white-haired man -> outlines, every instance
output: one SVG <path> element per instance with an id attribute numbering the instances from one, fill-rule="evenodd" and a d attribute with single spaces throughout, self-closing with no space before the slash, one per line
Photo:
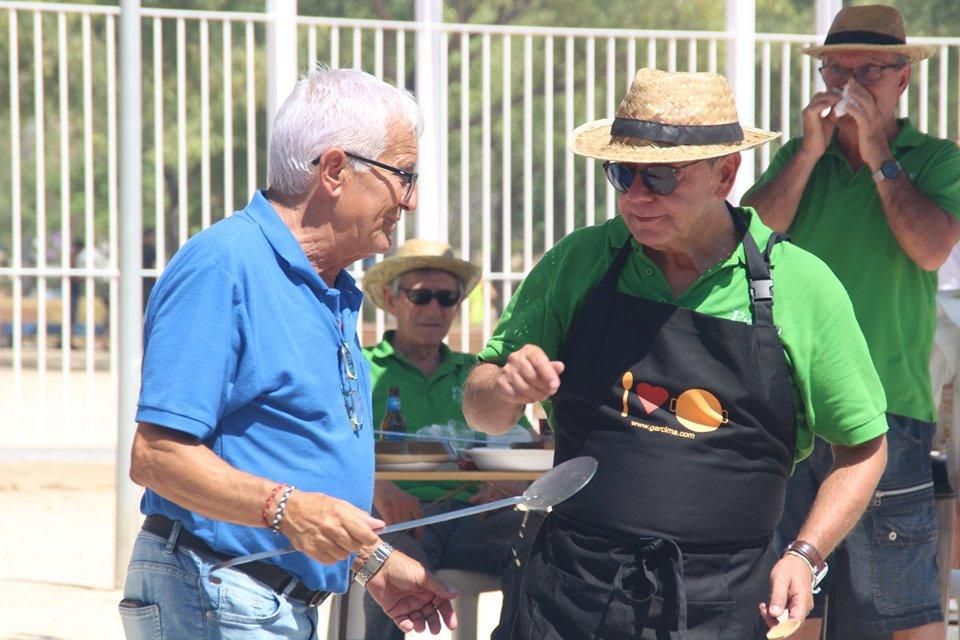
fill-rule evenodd
<path id="1" fill-rule="evenodd" d="M 412 97 L 359 70 L 318 70 L 301 79 L 277 114 L 271 138 L 268 189 L 256 192 L 247 207 L 192 238 L 174 257 L 153 290 L 146 316 L 142 383 L 130 477 L 147 488 L 140 508 L 147 517 L 133 552 L 120 610 L 128 638 L 152 637 L 152 629 L 163 628 L 165 637 L 206 638 L 214 626 L 218 637 L 314 638 L 318 606 L 329 593 L 347 590 L 350 568 L 401 629 L 440 631 L 441 621 L 455 627 L 450 592 L 413 560 L 383 543 L 374 531 L 384 523 L 370 516 L 374 470 L 369 373 L 355 332 L 362 295 L 345 268 L 359 258 L 389 250 L 393 230 L 403 211 L 416 208 L 417 140 L 423 121 Z M 290 546 L 301 552 L 210 573 L 213 564 L 228 558 Z"/>

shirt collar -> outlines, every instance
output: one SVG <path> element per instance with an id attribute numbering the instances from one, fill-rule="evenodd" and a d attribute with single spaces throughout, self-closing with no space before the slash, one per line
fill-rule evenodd
<path id="1" fill-rule="evenodd" d="M 330 289 L 316 271 L 293 234 L 263 194 L 262 190 L 257 190 L 245 210 L 252 220 L 257 223 L 265 237 L 279 257 L 287 263 L 290 269 L 301 277 L 314 289 L 323 294 Z M 343 268 L 336 277 L 333 288 L 342 291 L 350 291 L 357 289 L 354 278 Z"/>
<path id="2" fill-rule="evenodd" d="M 922 145 L 924 141 L 924 134 L 913 124 L 909 118 L 901 118 L 896 120 L 899 126 L 898 132 L 889 144 L 894 156 L 899 156 L 901 150 L 906 150 L 917 147 Z M 827 153 L 838 156 L 846 160 L 845 156 L 839 146 L 838 139 L 838 132 L 835 132 L 827 149 Z"/>
<path id="3" fill-rule="evenodd" d="M 761 252 L 766 245 L 771 234 L 771 229 L 764 225 L 755 211 L 749 207 L 734 207 L 735 215 L 741 216 L 746 219 L 748 232 L 754 239 Z M 636 247 L 640 246 L 635 239 L 631 237 L 630 233 L 622 217 L 618 215 L 608 223 L 607 235 L 609 246 L 618 251 L 628 239 Z M 740 242 L 728 258 L 717 264 L 712 268 L 745 264 L 746 260 L 742 242 Z M 643 260 L 653 262 L 642 252 L 633 252 Z"/>
<path id="4" fill-rule="evenodd" d="M 394 358 L 412 367 L 414 366 L 403 355 L 396 351 L 392 343 L 396 333 L 396 330 L 387 330 L 384 333 L 380 342 L 371 349 L 370 354 L 373 359 L 383 360 Z M 437 372 L 445 369 L 453 362 L 451 357 L 452 351 L 445 343 L 441 343 L 439 348 L 441 357 L 441 362 Z"/>

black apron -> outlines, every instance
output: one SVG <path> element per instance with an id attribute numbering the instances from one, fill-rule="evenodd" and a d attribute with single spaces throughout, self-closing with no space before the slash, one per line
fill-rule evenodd
<path id="1" fill-rule="evenodd" d="M 566 366 L 554 404 L 557 422 L 555 464 L 586 454 L 600 461 L 595 478 L 574 497 L 556 506 L 541 528 L 529 560 L 510 637 L 523 640 L 628 639 L 738 640 L 764 637 L 766 629 L 756 607 L 769 597 L 769 573 L 777 557 L 770 540 L 781 513 L 795 446 L 796 418 L 793 387 L 782 344 L 772 320 L 773 288 L 768 252 L 783 236 L 774 234 L 762 255 L 739 214 L 730 209 L 746 254 L 754 324 L 713 317 L 618 292 L 615 285 L 631 251 L 641 251 L 628 240 L 576 316 L 559 356 Z"/>

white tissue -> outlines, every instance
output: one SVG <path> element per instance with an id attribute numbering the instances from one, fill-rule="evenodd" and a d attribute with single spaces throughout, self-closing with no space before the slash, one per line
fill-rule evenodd
<path id="1" fill-rule="evenodd" d="M 850 100 L 849 95 L 849 84 L 845 84 L 841 93 L 841 99 L 833 108 L 833 112 L 837 117 L 841 117 L 847 113 L 847 106 Z"/>

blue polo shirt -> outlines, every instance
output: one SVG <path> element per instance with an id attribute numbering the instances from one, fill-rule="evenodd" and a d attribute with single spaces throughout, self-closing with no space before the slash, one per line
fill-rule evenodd
<path id="1" fill-rule="evenodd" d="M 374 458 L 369 367 L 362 354 L 356 330 L 362 294 L 347 271 L 340 271 L 333 287 L 328 287 L 315 271 L 293 235 L 259 191 L 245 209 L 197 234 L 178 251 L 153 289 L 145 319 L 142 385 L 136 419 L 191 434 L 235 468 L 252 474 L 341 498 L 368 512 L 372 502 Z M 288 539 L 262 527 L 248 527 L 212 520 L 186 510 L 147 489 L 140 505 L 143 514 L 161 514 L 184 522 L 185 527 L 222 553 L 240 555 L 289 546 Z M 348 561 L 325 567 L 298 552 L 268 560 L 300 578 L 308 588 L 344 592 L 348 585 Z M 350 421 L 343 388 L 350 389 L 364 426 L 355 433 Z M 340 353 L 341 343 L 348 344 L 358 379 L 348 377 Z M 186 471 L 202 475 L 203 468 Z"/>

